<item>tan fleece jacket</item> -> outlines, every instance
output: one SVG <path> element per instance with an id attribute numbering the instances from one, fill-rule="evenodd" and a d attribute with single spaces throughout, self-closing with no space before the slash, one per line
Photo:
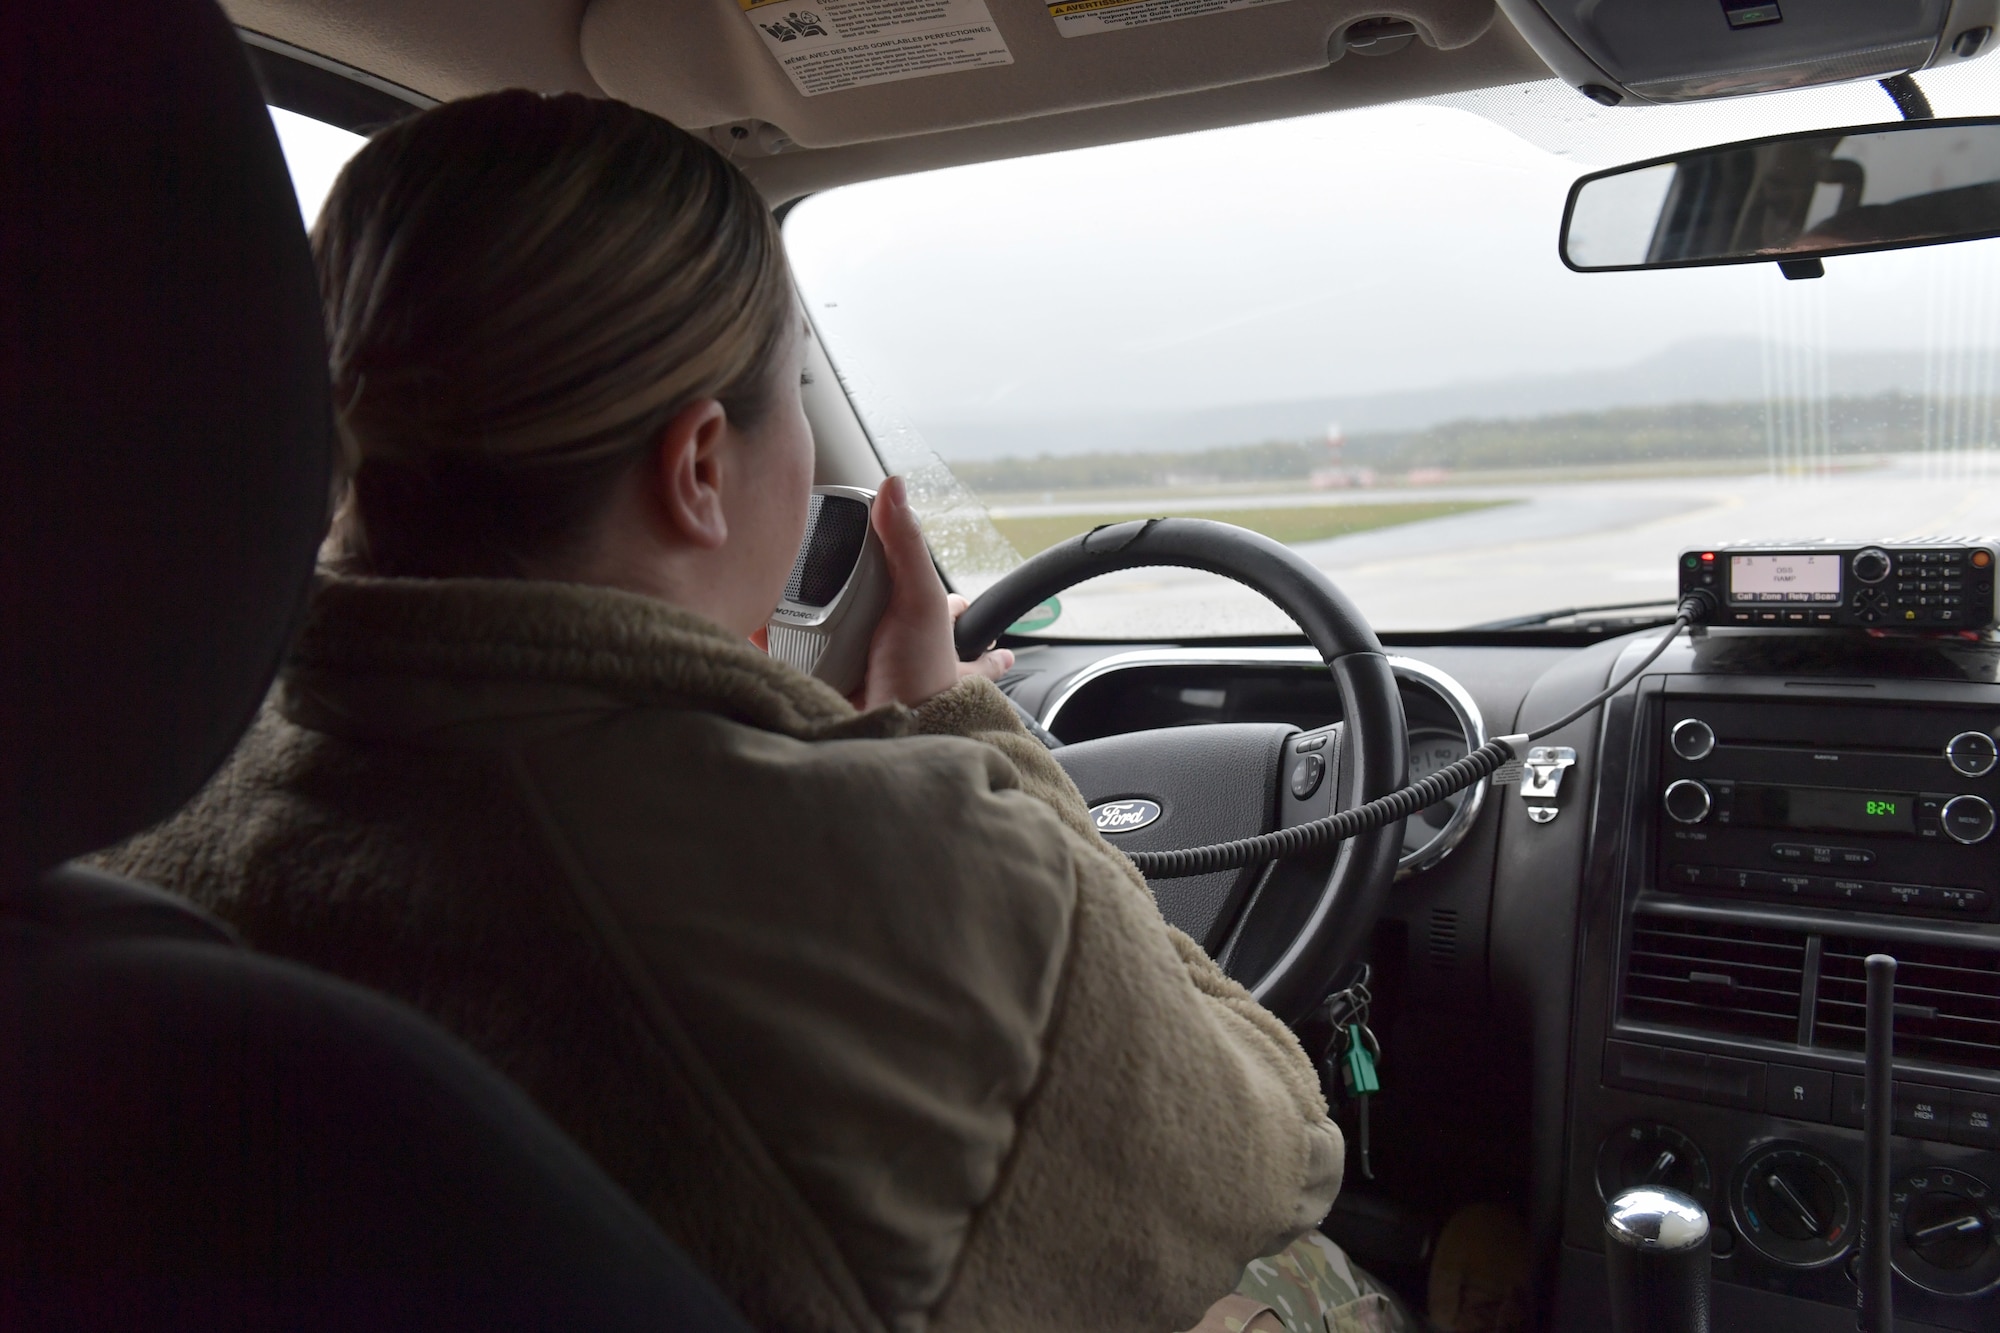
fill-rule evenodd
<path id="1" fill-rule="evenodd" d="M 699 619 L 633 595 L 547 583 L 327 580 L 290 666 L 239 752 L 187 811 L 103 858 L 112 868 L 181 890 L 234 923 L 251 943 L 397 995 L 435 1016 L 530 1092 L 765 1329 L 1167 1332 L 1192 1325 L 1253 1257 L 1274 1252 L 1325 1214 L 1338 1187 L 1344 1150 L 1294 1037 L 1160 917 L 1140 876 L 1091 829 L 1079 793 L 988 682 L 970 680 L 919 708 L 857 712 L 831 691 Z"/>

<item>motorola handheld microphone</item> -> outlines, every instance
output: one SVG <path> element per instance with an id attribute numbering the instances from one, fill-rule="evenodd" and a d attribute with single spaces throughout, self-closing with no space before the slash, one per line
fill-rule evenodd
<path id="1" fill-rule="evenodd" d="M 874 630 L 887 604 L 891 584 L 879 540 L 869 519 L 875 492 L 860 488 L 830 485 L 813 487 L 805 536 L 780 602 L 767 625 L 769 655 L 819 678 L 843 695 L 851 695 L 862 683 Z"/>

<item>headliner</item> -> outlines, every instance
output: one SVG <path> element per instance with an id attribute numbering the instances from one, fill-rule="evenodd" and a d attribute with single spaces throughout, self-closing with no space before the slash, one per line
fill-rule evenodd
<path id="1" fill-rule="evenodd" d="M 1488 0 L 1292 0 L 1125 31 L 1065 38 L 1037 0 L 986 0 L 1015 62 L 806 97 L 795 90 L 734 0 L 223 0 L 238 25 L 379 77 L 436 100 L 513 86 L 615 96 L 709 135 L 755 179 L 773 203 L 848 181 L 956 164 L 1239 124 L 1549 77 L 1549 71 Z M 1393 54 L 1328 56 L 1350 24 L 1382 15 L 1415 24 L 1421 38 Z M 759 147 L 760 135 L 731 136 L 745 121 L 778 127 L 797 146 L 772 154 Z"/>

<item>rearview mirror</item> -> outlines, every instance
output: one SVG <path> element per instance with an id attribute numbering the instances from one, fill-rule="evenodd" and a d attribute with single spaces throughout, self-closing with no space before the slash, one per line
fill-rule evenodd
<path id="1" fill-rule="evenodd" d="M 1711 148 L 1586 175 L 1572 187 L 1563 220 L 1559 254 L 1571 270 L 1586 272 L 1816 259 L 1836 255 L 2000 236 L 2000 117 L 1902 122 L 1786 135 Z"/>

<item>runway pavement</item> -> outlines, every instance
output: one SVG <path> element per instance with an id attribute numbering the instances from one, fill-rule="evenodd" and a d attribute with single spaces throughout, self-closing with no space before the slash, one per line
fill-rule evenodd
<path id="1" fill-rule="evenodd" d="M 1672 596 L 1677 556 L 1689 546 L 1826 537 L 1872 541 L 1943 534 L 2000 535 L 2000 469 L 1990 454 L 1900 457 L 1880 467 L 1817 477 L 1734 476 L 1661 478 L 1344 493 L 1326 498 L 1335 503 L 1470 498 L 1515 500 L 1515 504 L 1302 545 L 1299 551 L 1330 574 L 1378 629 L 1445 629 L 1556 608 Z M 1248 590 L 1210 576 L 1164 569 L 1131 571 L 1084 584 L 1063 595 L 1063 616 L 1049 632 L 1078 636 L 1136 637 L 1287 632 L 1291 624 Z M 1241 508 L 1298 498 L 1232 496 L 1207 502 L 1215 507 Z M 1201 504 L 1134 506 L 1135 512 L 1199 514 Z M 1062 506 L 1049 506 L 1009 513 L 1057 512 Z"/>

